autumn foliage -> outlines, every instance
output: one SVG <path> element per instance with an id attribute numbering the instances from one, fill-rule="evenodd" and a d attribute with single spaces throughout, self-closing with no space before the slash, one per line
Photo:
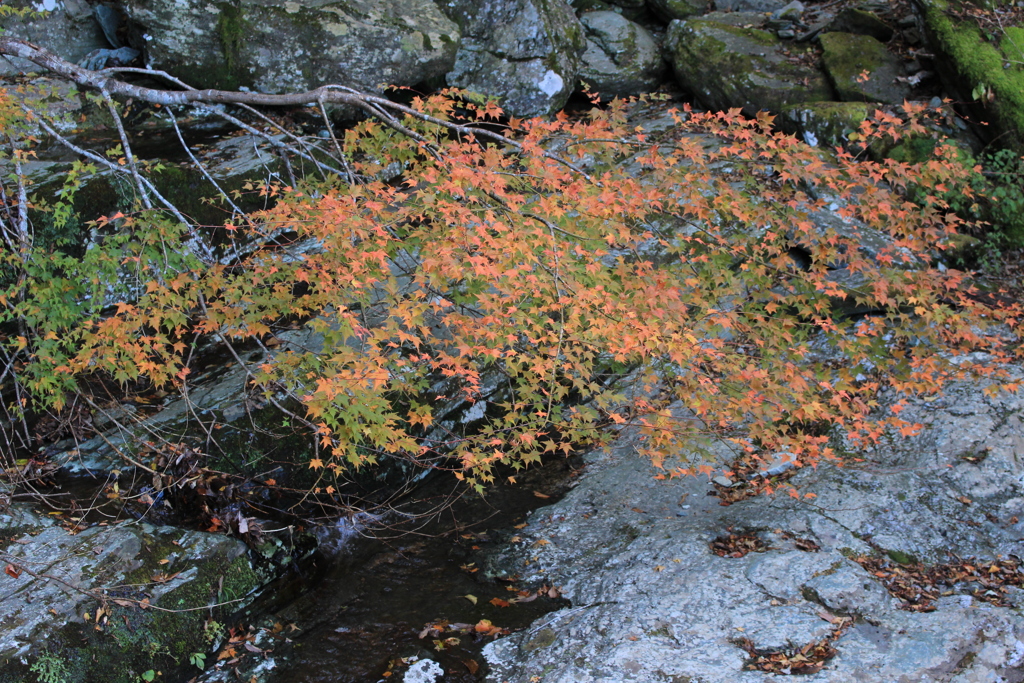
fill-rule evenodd
<path id="1" fill-rule="evenodd" d="M 166 387 L 186 384 L 197 339 L 278 347 L 250 368 L 252 385 L 269 398 L 298 400 L 321 451 L 310 467 L 339 470 L 392 457 L 448 469 L 480 485 L 492 480 L 498 463 L 517 467 L 604 439 L 609 425 L 637 424 L 648 436 L 645 454 L 672 473 L 699 471 L 701 440 L 723 437 L 759 458 L 783 451 L 804 465 L 835 457 L 828 438 L 838 432 L 857 440 L 875 439 L 887 428 L 908 434 L 918 427 L 899 420 L 899 403 L 884 422 L 866 420 L 884 387 L 906 394 L 938 391 L 945 380 L 967 372 L 990 372 L 1012 352 L 1006 345 L 1019 312 L 992 306 L 973 289 L 968 274 L 939 265 L 961 225 L 941 198 L 964 183 L 966 172 L 944 145 L 923 165 L 868 162 L 845 152 L 826 154 L 772 131 L 770 117 L 747 121 L 736 112 L 705 114 L 676 110 L 646 133 L 630 121 L 635 112 L 665 105 L 621 104 L 552 120 L 505 120 L 495 106 L 448 93 L 414 102 L 419 113 L 390 126 L 368 118 L 338 139 L 350 174 L 254 188 L 275 200 L 272 208 L 226 226 L 239 256 L 213 260 L 190 248 L 197 230 L 154 210 L 115 217 L 116 234 L 81 259 L 44 259 L 6 251 L 3 268 L 20 273 L 0 295 L 1 321 L 21 328 L 0 341 L 15 364 L 24 405 L 60 405 L 97 372 L 124 382 L 144 377 Z M 926 131 L 910 106 L 902 117 L 865 123 L 861 139 Z M 316 342 L 300 347 L 275 341 L 284 328 L 304 328 Z M 458 422 L 447 411 L 457 400 L 479 403 L 474 420 Z M 108 308 L 95 303 L 123 287 L 122 302 Z"/>

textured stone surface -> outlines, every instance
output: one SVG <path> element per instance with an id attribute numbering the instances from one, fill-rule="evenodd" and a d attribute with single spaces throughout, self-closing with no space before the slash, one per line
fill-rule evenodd
<path id="1" fill-rule="evenodd" d="M 772 675 L 743 669 L 746 654 L 735 642 L 748 637 L 758 648 L 799 647 L 830 632 L 824 614 L 856 615 L 858 622 L 836 641 L 837 654 L 820 673 L 804 678 L 810 682 L 846 682 L 1024 681 L 1024 618 L 1018 609 L 995 607 L 958 593 L 939 599 L 934 613 L 909 613 L 851 556 L 897 550 L 931 562 L 948 560 L 948 555 L 991 557 L 1024 554 L 1024 524 L 1014 519 L 1024 517 L 1024 397 L 1004 394 L 986 398 L 978 385 L 958 384 L 936 400 L 913 402 L 900 417 L 929 425 L 923 434 L 856 454 L 865 460 L 799 472 L 794 481 L 802 492 L 818 494 L 813 501 L 760 497 L 721 507 L 704 478 L 656 482 L 651 466 L 635 456 L 636 437 L 627 431 L 610 448 L 590 454 L 588 467 L 578 486 L 561 502 L 533 513 L 518 543 L 493 560 L 490 571 L 560 586 L 573 606 L 548 615 L 521 633 L 499 640 L 486 648 L 493 683 L 526 683 L 536 676 L 547 683 L 584 683 L 601 680 L 660 682 L 743 683 L 776 680 Z M 771 546 L 767 552 L 726 559 L 712 554 L 707 543 L 729 529 L 756 532 Z M 813 539 L 821 551 L 805 552 L 795 547 L 793 538 Z M 732 457 L 723 445 L 720 465 Z M 970 507 L 957 500 L 961 495 L 973 499 Z"/>
<path id="2" fill-rule="evenodd" d="M 587 48 L 583 56 L 583 65 L 580 72 L 580 79 L 589 85 L 592 90 L 606 97 L 634 95 L 655 90 L 660 84 L 666 69 L 659 47 L 650 33 L 646 29 L 614 12 L 589 12 L 580 17 L 587 36 Z"/>
<path id="3" fill-rule="evenodd" d="M 854 7 L 847 7 L 840 11 L 827 25 L 823 32 L 834 32 L 849 33 L 870 36 L 882 42 L 887 42 L 892 38 L 894 31 L 889 25 L 870 12 Z"/>
<path id="4" fill-rule="evenodd" d="M 849 140 L 848 136 L 859 129 L 860 124 L 868 117 L 874 107 L 862 102 L 816 102 L 791 105 L 784 108 L 779 119 L 779 125 L 786 132 L 795 134 L 809 145 L 831 147 L 843 145 Z"/>
<path id="5" fill-rule="evenodd" d="M 93 16 L 92 9 L 84 0 L 11 0 L 3 2 L 5 6 L 15 9 L 49 10 L 49 15 L 30 18 L 0 17 L 0 26 L 7 36 L 23 39 L 47 48 L 66 60 L 77 63 L 93 50 L 111 47 Z M 34 73 L 44 70 L 29 61 L 13 58 L 0 59 L 0 76 L 11 75 L 21 72 Z"/>
<path id="6" fill-rule="evenodd" d="M 27 667 L 44 656 L 57 657 L 64 663 L 68 681 L 138 681 L 137 675 L 154 665 L 173 665 L 174 657 L 180 662 L 194 652 L 206 652 L 210 645 L 203 636 L 203 621 L 211 614 L 224 619 L 225 608 L 177 612 L 145 610 L 130 602 L 116 601 L 148 599 L 151 604 L 170 609 L 196 608 L 245 597 L 267 578 L 250 563 L 243 542 L 225 536 L 132 522 L 107 527 L 93 526 L 80 532 L 62 527 L 51 517 L 40 515 L 19 504 L 6 509 L 0 516 L 5 533 L 0 538 L 0 557 L 23 570 L 19 577 L 0 573 L 0 657 L 5 662 L 3 674 L 25 671 L 27 681 Z M 96 594 L 107 597 L 102 618 Z M 241 606 L 237 601 L 229 612 Z"/>
<path id="7" fill-rule="evenodd" d="M 715 7 L 718 12 L 744 12 L 769 13 L 777 11 L 789 4 L 790 0 L 715 0 Z"/>
<path id="8" fill-rule="evenodd" d="M 513 115 L 522 117 L 549 114 L 562 108 L 575 87 L 586 42 L 583 29 L 570 6 L 563 0 L 449 0 L 441 5 L 449 17 L 459 24 L 463 36 L 454 67 L 447 76 L 448 84 L 498 98 L 506 111 Z"/>
<path id="9" fill-rule="evenodd" d="M 792 60 L 789 55 L 783 53 L 783 42 L 772 33 L 748 27 L 760 23 L 760 15 L 738 13 L 734 14 L 712 13 L 699 18 L 672 22 L 669 26 L 666 42 L 666 52 L 680 86 L 694 95 L 701 105 L 713 110 L 741 108 L 750 116 L 763 109 L 777 114 L 787 104 L 830 100 L 832 91 L 823 73 L 817 69 Z M 785 49 L 792 51 L 793 47 L 789 44 Z"/>
<path id="10" fill-rule="evenodd" d="M 648 4 L 650 8 L 658 17 L 667 22 L 677 19 L 683 19 L 704 13 L 707 3 L 696 0 L 649 0 Z"/>
<path id="11" fill-rule="evenodd" d="M 327 83 L 378 91 L 383 84 L 412 85 L 439 78 L 452 67 L 460 37 L 458 27 L 444 16 L 431 0 L 349 0 L 345 1 L 293 0 L 278 3 L 249 0 L 236 4 L 217 4 L 199 0 L 129 0 L 124 7 L 133 24 L 133 44 L 145 50 L 147 64 L 178 75 L 195 87 L 237 88 L 242 86 L 265 92 L 301 91 Z"/>
<path id="12" fill-rule="evenodd" d="M 878 102 L 888 104 L 900 104 L 911 97 L 910 86 L 895 79 L 905 76 L 899 58 L 888 51 L 882 43 L 871 36 L 832 32 L 822 34 L 819 39 L 823 50 L 822 60 L 826 71 L 840 99 L 849 102 Z"/>

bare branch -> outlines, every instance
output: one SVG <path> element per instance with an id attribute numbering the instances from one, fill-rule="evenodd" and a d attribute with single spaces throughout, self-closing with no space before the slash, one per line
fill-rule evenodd
<path id="1" fill-rule="evenodd" d="M 367 111 L 380 118 L 380 111 L 403 114 L 463 134 L 484 138 L 521 151 L 523 146 L 510 138 L 480 127 L 459 124 L 437 118 L 380 96 L 358 92 L 344 86 L 326 85 L 305 92 L 276 94 L 209 89 L 174 91 L 149 88 L 130 84 L 111 77 L 107 71 L 91 71 L 66 61 L 46 49 L 23 40 L 0 36 L 0 54 L 26 59 L 84 87 L 166 106 L 192 104 L 229 104 L 279 107 L 284 106 L 301 106 L 321 103 L 349 105 Z M 544 156 L 563 165 L 592 182 L 598 183 L 579 167 L 553 153 L 543 152 Z M 397 122 L 393 116 L 384 118 L 386 124 L 395 128 Z M 412 132 L 403 126 L 395 129 L 405 134 Z"/>

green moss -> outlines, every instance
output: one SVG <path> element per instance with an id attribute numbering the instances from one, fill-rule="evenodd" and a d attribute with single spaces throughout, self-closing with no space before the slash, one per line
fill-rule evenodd
<path id="1" fill-rule="evenodd" d="M 921 136 L 907 139 L 888 150 L 885 156 L 898 162 L 910 164 L 920 164 L 932 159 L 938 142 L 933 138 Z"/>
<path id="2" fill-rule="evenodd" d="M 248 30 L 241 9 L 238 5 L 225 3 L 218 6 L 220 10 L 216 27 L 216 32 L 221 44 L 223 59 L 223 68 L 213 67 L 212 71 L 208 76 L 208 80 L 221 89 L 235 90 L 241 85 L 250 85 L 247 79 L 243 77 L 242 62 L 240 55 L 244 40 Z"/>
<path id="3" fill-rule="evenodd" d="M 860 125 L 868 116 L 872 106 L 861 102 L 813 102 L 789 106 L 783 109 L 779 124 L 785 132 L 805 135 L 811 132 L 821 146 L 828 147 L 840 146 L 848 142 L 850 134 L 858 131 Z"/>
<path id="4" fill-rule="evenodd" d="M 789 61 L 779 51 L 782 42 L 770 32 L 730 24 L 730 15 L 715 15 L 713 19 L 694 19 L 669 27 L 670 58 L 681 86 L 690 91 L 708 108 L 718 110 L 741 107 L 750 115 L 761 109 L 777 112 L 790 103 L 832 100 L 831 90 L 820 71 Z"/>
<path id="5" fill-rule="evenodd" d="M 557 633 L 553 630 L 549 628 L 545 628 L 540 631 L 529 640 L 522 648 L 524 651 L 529 652 L 548 647 L 554 643 L 557 637 Z"/>
<path id="6" fill-rule="evenodd" d="M 906 565 L 916 564 L 918 561 L 916 557 L 912 554 L 897 550 L 889 550 L 885 552 L 891 560 L 899 564 Z"/>
<path id="7" fill-rule="evenodd" d="M 961 83 L 961 90 L 975 90 L 983 85 L 991 91 L 993 99 L 983 107 L 1006 136 L 1006 144 L 1024 152 L 1024 65 L 1019 58 L 1024 42 L 1021 38 L 1024 30 L 1018 27 L 1006 32 L 998 48 L 985 40 L 979 29 L 970 22 L 956 22 L 945 13 L 950 4 L 942 0 L 929 0 L 924 6 L 925 23 L 936 44 L 948 59 L 939 59 L 939 64 L 953 72 L 946 74 L 948 80 Z M 961 98 L 969 93 L 961 92 Z"/>
<path id="8" fill-rule="evenodd" d="M 206 653 L 211 648 L 207 620 L 210 616 L 223 623 L 238 605 L 204 609 L 190 609 L 243 597 L 266 580 L 264 574 L 251 564 L 246 553 L 233 558 L 222 550 L 208 553 L 189 563 L 159 563 L 183 552 L 177 542 L 187 543 L 189 534 L 179 531 L 152 534 L 141 556 L 143 565 L 128 573 L 120 583 L 121 587 L 108 589 L 111 599 L 125 598 L 136 600 L 146 597 L 143 586 L 150 584 L 154 575 L 166 572 L 195 571 L 195 577 L 154 601 L 160 607 L 184 611 L 169 612 L 140 608 L 132 604 L 119 605 L 112 601 L 106 604 L 107 614 L 98 626 L 95 622 L 95 607 L 89 608 L 92 618 L 89 623 L 68 625 L 47 637 L 45 649 L 35 654 L 33 661 L 49 658 L 65 663 L 69 683 L 138 683 L 140 674 L 150 669 L 159 669 L 172 681 L 176 675 L 196 672 L 188 658 L 194 653 Z M 36 683 L 27 667 L 19 667 L 13 679 L 0 676 L 0 683 L 17 680 Z"/>

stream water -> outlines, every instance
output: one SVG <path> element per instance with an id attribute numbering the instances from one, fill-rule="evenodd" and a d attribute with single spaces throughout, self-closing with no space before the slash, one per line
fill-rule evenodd
<path id="1" fill-rule="evenodd" d="M 306 562 L 268 586 L 240 619 L 244 623 L 275 627 L 288 638 L 278 637 L 271 653 L 276 667 L 263 679 L 269 683 L 356 683 L 399 680 L 405 667 L 417 658 L 431 658 L 444 668 L 444 682 L 480 681 L 486 673 L 480 650 L 492 637 L 481 633 L 423 633 L 428 625 L 444 621 L 472 625 L 488 620 L 496 627 L 512 630 L 523 628 L 542 615 L 567 603 L 562 599 L 543 596 L 502 607 L 528 589 L 532 598 L 538 587 L 488 579 L 484 564 L 489 551 L 513 536 L 529 511 L 554 501 L 568 489 L 579 465 L 576 459 L 559 459 L 516 475 L 517 484 L 495 484 L 484 497 L 468 493 L 451 502 L 454 479 L 439 475 L 416 491 L 419 503 L 404 510 L 426 516 L 413 520 L 391 519 L 346 521 L 335 528 L 322 530 L 320 549 Z"/>

